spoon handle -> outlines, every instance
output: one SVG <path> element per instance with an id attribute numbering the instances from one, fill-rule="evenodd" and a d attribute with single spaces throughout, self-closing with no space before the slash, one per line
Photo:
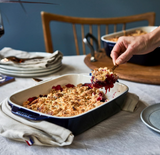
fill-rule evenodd
<path id="1" fill-rule="evenodd" d="M 117 65 L 115 65 L 112 67 L 112 71 L 113 71 L 120 65 L 115 64 Z"/>
<path id="2" fill-rule="evenodd" d="M 42 79 L 36 78 L 31 78 L 35 81 L 37 82 L 44 81 Z"/>

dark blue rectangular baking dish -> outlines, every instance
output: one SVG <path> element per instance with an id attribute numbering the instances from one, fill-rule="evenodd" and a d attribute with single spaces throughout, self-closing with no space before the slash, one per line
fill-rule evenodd
<path id="1" fill-rule="evenodd" d="M 120 111 L 121 111 L 121 107 L 122 107 L 128 91 L 128 87 L 125 85 L 117 82 L 113 88 L 106 95 L 109 100 L 109 101 L 98 107 L 82 114 L 77 116 L 69 117 L 57 117 L 38 112 L 28 109 L 22 106 L 23 101 L 27 100 L 28 98 L 33 96 L 37 96 L 40 94 L 44 94 L 48 93 L 52 86 L 55 85 L 59 84 L 64 85 L 70 83 L 76 85 L 80 83 L 86 83 L 90 82 L 90 76 L 87 76 L 79 74 L 73 74 L 69 75 L 65 75 L 55 79 L 44 82 L 41 82 L 40 84 L 18 92 L 14 94 L 9 97 L 8 102 L 11 107 L 11 111 L 15 114 L 30 120 L 38 121 L 43 120 L 53 123 L 68 129 L 72 132 L 75 136 L 80 134 L 99 123 L 104 120 L 112 116 Z"/>

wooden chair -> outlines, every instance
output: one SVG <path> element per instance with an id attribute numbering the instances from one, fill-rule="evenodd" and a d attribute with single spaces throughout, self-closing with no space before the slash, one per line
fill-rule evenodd
<path id="1" fill-rule="evenodd" d="M 79 55 L 80 53 L 78 43 L 78 41 L 76 29 L 76 24 L 81 25 L 81 35 L 82 39 L 85 37 L 84 30 L 84 26 L 87 25 L 89 26 L 89 32 L 92 34 L 93 29 L 92 28 L 93 25 L 97 25 L 97 32 L 98 32 L 97 36 L 94 36 L 98 39 L 98 43 L 101 48 L 101 25 L 105 25 L 106 29 L 106 34 L 108 34 L 109 30 L 108 32 L 109 25 L 114 25 L 114 32 L 118 31 L 117 30 L 117 26 L 118 24 L 122 24 L 122 30 L 125 30 L 126 28 L 126 24 L 134 22 L 143 21 L 148 21 L 148 26 L 154 26 L 155 22 L 155 14 L 154 12 L 150 12 L 142 14 L 135 15 L 129 16 L 120 17 L 112 18 L 90 18 L 74 17 L 59 15 L 54 14 L 45 12 L 41 12 L 42 24 L 43 29 L 44 37 L 46 52 L 51 53 L 53 53 L 54 49 L 53 48 L 52 38 L 51 36 L 50 23 L 51 21 L 64 22 L 72 24 L 74 37 L 76 50 L 76 54 Z M 83 54 L 86 54 L 85 45 L 82 40 L 82 43 Z"/>

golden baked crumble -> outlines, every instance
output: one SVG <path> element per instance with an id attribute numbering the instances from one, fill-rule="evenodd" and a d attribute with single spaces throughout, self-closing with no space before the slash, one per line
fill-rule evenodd
<path id="1" fill-rule="evenodd" d="M 146 34 L 148 32 L 146 32 L 142 30 L 134 30 L 136 31 L 126 33 L 126 32 L 125 30 L 123 36 L 138 36 Z M 115 42 L 117 42 L 120 36 L 118 36 L 108 39 L 107 40 Z"/>
<path id="2" fill-rule="evenodd" d="M 38 97 L 34 97 L 30 98 L 26 101 L 23 104 L 23 106 L 29 109 L 51 115 L 61 117 L 68 117 L 78 115 L 88 111 L 106 102 L 107 100 L 103 92 L 89 84 L 79 84 L 76 86 L 69 84 L 64 86 L 56 85 L 58 86 L 53 86 L 49 94 L 45 95 L 41 95 Z"/>
<path id="3" fill-rule="evenodd" d="M 116 74 L 106 67 L 102 68 L 102 67 L 98 68 L 95 68 L 92 72 L 92 77 L 91 81 L 93 85 L 93 87 L 100 88 L 105 87 L 107 93 L 107 90 L 113 87 L 115 82 L 117 81 L 118 77 Z"/>

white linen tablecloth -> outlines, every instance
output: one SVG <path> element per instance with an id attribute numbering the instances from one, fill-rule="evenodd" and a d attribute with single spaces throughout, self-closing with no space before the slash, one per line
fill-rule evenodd
<path id="1" fill-rule="evenodd" d="M 139 107 L 134 113 L 122 111 L 108 119 L 95 126 L 82 134 L 75 137 L 72 145 L 63 147 L 51 147 L 33 146 L 29 146 L 24 143 L 11 140 L 0 136 L 0 155 L 20 155 L 25 153 L 25 155 L 45 155 L 43 154 L 50 155 L 82 155 L 104 155 L 108 154 L 119 155 L 151 155 L 149 154 L 156 155 L 160 154 L 160 135 L 150 129 L 144 125 L 140 119 L 140 114 L 143 109 L 147 106 L 156 103 L 160 103 L 160 96 L 159 94 L 160 90 L 160 86 L 156 85 L 143 84 L 122 80 L 118 80 L 122 83 L 126 84 L 129 88 L 129 92 L 133 93 L 138 95 L 140 99 L 139 103 Z M 51 75 L 39 78 L 46 79 L 56 77 L 60 75 L 74 73 L 88 73 L 92 71 L 84 64 L 84 55 L 82 56 L 64 56 L 62 63 L 63 63 L 63 68 L 58 72 Z M 36 84 L 37 83 L 30 78 L 18 78 L 16 77 L 15 81 L 7 84 L 0 87 L 0 102 L 15 92 L 28 87 Z"/>

